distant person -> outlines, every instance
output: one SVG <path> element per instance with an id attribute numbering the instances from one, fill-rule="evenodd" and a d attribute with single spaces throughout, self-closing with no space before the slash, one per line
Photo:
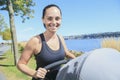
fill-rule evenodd
<path id="1" fill-rule="evenodd" d="M 55 80 L 57 74 L 60 67 L 61 66 L 57 67 L 56 67 L 50 70 L 49 72 L 45 69 L 43 68 L 47 65 L 57 61 L 62 60 L 66 57 L 64 56 L 71 58 L 75 58 L 75 56 L 71 53 L 69 52 L 67 48 L 63 37 L 58 35 L 56 32 L 57 32 L 57 31 L 60 27 L 62 18 L 62 14 L 61 9 L 56 5 L 52 4 L 47 6 L 43 9 L 43 12 L 42 19 L 45 29 L 46 27 L 46 31 L 31 38 L 28 42 L 24 49 L 20 58 L 17 65 L 19 70 L 28 75 L 34 78 L 31 79 L 34 80 L 38 80 L 38 78 L 47 78 L 44 80 Z M 37 65 L 36 70 L 34 70 L 28 67 L 27 64 L 32 56 L 33 55 L 35 55 L 36 65 Z"/>

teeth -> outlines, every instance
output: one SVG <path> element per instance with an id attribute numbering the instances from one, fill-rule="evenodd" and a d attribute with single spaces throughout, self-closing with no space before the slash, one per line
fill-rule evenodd
<path id="1" fill-rule="evenodd" d="M 52 27 L 57 27 L 55 26 L 49 26 Z"/>
<path id="2" fill-rule="evenodd" d="M 50 24 L 51 28 L 53 26 L 54 28 L 55 24 Z"/>

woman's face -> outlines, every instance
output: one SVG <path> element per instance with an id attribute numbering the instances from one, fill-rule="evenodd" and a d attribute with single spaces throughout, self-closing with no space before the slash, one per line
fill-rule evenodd
<path id="1" fill-rule="evenodd" d="M 56 32 L 59 27 L 61 23 L 61 15 L 59 9 L 55 7 L 51 7 L 47 9 L 46 10 L 45 15 L 43 19 L 43 23 L 44 23 L 47 30 L 51 32 Z"/>

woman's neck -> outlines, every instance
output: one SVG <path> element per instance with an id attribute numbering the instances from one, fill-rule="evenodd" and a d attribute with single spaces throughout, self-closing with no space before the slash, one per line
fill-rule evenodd
<path id="1" fill-rule="evenodd" d="M 46 31 L 46 32 L 43 33 L 44 35 L 47 39 L 51 39 L 52 37 L 52 39 L 56 38 L 57 34 L 55 33 L 51 33 Z"/>

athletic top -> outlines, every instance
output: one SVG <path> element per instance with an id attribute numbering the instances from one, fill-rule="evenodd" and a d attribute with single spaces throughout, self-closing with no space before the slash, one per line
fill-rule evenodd
<path id="1" fill-rule="evenodd" d="M 35 54 L 36 63 L 37 65 L 36 70 L 40 67 L 44 67 L 52 63 L 57 61 L 62 60 L 65 58 L 65 52 L 63 46 L 59 37 L 58 35 L 59 43 L 59 49 L 57 50 L 52 50 L 47 44 L 44 37 L 43 33 L 39 35 L 41 37 L 42 43 L 42 47 L 40 52 L 36 55 Z M 50 71 L 54 70 L 58 70 L 60 67 L 61 66 L 50 69 Z"/>

